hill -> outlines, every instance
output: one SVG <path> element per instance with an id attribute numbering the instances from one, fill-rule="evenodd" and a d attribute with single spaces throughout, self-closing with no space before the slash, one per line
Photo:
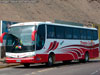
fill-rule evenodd
<path id="1" fill-rule="evenodd" d="M 100 1 L 98 0 L 7 0 L 3 1 L 5 0 L 0 0 L 0 20 L 4 20 L 17 21 L 21 22 L 30 21 L 54 21 L 55 19 L 60 20 L 75 22 L 77 22 L 87 24 L 93 23 L 100 24 Z"/>

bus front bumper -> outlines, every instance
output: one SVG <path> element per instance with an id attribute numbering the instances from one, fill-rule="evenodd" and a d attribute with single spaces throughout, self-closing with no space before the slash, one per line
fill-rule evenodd
<path id="1" fill-rule="evenodd" d="M 6 57 L 6 63 L 35 63 L 34 57 L 21 58 L 12 58 Z"/>

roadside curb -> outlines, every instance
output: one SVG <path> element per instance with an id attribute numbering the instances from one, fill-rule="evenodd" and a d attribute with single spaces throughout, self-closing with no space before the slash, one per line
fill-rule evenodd
<path id="1" fill-rule="evenodd" d="M 14 64 L 7 64 L 5 60 L 6 59 L 2 59 L 1 61 L 0 59 L 0 69 L 9 67 L 21 65 L 21 64 L 18 63 Z"/>
<path id="2" fill-rule="evenodd" d="M 21 65 L 22 64 L 8 64 L 0 66 L 0 69 L 9 67 Z"/>

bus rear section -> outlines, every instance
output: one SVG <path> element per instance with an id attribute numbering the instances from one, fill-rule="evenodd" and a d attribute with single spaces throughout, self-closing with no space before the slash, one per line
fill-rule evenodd
<path id="1" fill-rule="evenodd" d="M 98 57 L 99 55 L 99 45 L 98 34 L 97 29 L 93 28 L 87 28 L 83 27 L 71 26 L 63 25 L 65 26 L 54 24 L 56 25 L 49 25 L 48 23 L 47 28 L 47 39 L 49 42 L 49 47 L 47 48 L 51 47 L 51 49 L 47 52 L 54 52 L 55 56 L 54 59 L 55 57 L 55 61 L 59 61 L 68 62 L 74 60 L 78 60 L 82 62 L 86 62 L 90 60 L 89 59 Z"/>

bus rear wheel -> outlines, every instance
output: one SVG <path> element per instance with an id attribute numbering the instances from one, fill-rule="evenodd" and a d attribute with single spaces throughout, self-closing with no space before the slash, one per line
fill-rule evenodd
<path id="1" fill-rule="evenodd" d="M 85 58 L 84 59 L 80 59 L 79 61 L 85 63 L 89 61 L 89 53 L 87 51 L 85 54 Z"/>
<path id="2" fill-rule="evenodd" d="M 84 61 L 87 62 L 89 61 L 89 54 L 90 53 L 86 52 Z"/>

